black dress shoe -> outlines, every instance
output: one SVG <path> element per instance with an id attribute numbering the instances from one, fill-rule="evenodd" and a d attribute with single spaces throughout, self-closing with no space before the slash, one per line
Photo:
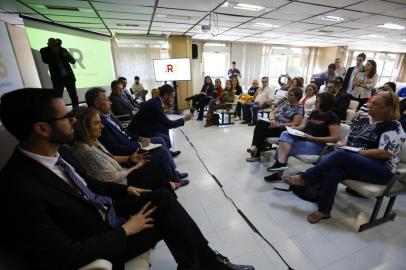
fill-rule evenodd
<path id="1" fill-rule="evenodd" d="M 183 179 L 187 177 L 188 177 L 188 173 L 180 173 L 178 172 L 179 179 Z"/>
<path id="2" fill-rule="evenodd" d="M 170 151 L 172 157 L 175 157 L 179 155 L 180 153 L 181 155 L 181 151 Z"/>
<path id="3" fill-rule="evenodd" d="M 179 182 L 180 183 L 182 187 L 188 185 L 190 181 L 186 179 L 180 179 Z"/>
<path id="4" fill-rule="evenodd" d="M 253 266 L 249 265 L 237 265 L 230 262 L 228 258 L 218 253 L 217 253 L 215 261 L 208 269 L 219 270 L 255 270 L 255 268 Z"/>
<path id="5" fill-rule="evenodd" d="M 280 176 L 278 176 L 278 173 L 275 173 L 264 177 L 264 180 L 267 182 L 275 182 L 280 181 L 282 180 Z"/>

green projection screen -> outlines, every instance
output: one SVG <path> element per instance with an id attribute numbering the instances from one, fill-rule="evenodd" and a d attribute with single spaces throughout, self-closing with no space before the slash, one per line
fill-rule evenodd
<path id="1" fill-rule="evenodd" d="M 29 41 L 37 68 L 42 86 L 52 88 L 52 84 L 48 69 L 48 65 L 42 62 L 40 53 L 40 49 L 47 46 L 47 42 L 50 37 L 62 39 L 62 47 L 66 48 L 75 59 L 77 64 L 71 65 L 76 78 L 76 86 L 78 90 L 79 101 L 83 101 L 86 90 L 91 87 L 100 86 L 109 88 L 111 82 L 114 78 L 114 71 L 111 52 L 110 41 L 109 37 L 56 25 L 29 19 L 24 17 L 24 22 Z M 66 90 L 63 96 L 67 104 L 70 104 L 70 100 Z"/>

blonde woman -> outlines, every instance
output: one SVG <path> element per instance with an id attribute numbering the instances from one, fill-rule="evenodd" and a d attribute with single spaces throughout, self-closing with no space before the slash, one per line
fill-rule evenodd
<path id="1" fill-rule="evenodd" d="M 322 159 L 316 166 L 309 169 L 298 176 L 287 176 L 283 178 L 288 184 L 295 185 L 312 185 L 316 183 L 320 183 L 320 188 L 318 202 L 318 210 L 308 216 L 309 223 L 316 223 L 323 219 L 330 218 L 332 208 L 338 184 L 345 179 L 352 179 L 380 185 L 384 185 L 388 183 L 394 175 L 396 166 L 399 161 L 398 155 L 405 140 L 405 134 L 399 122 L 399 99 L 395 93 L 391 92 L 381 93 L 373 97 L 368 110 L 370 118 L 365 118 L 354 124 L 347 138 L 345 144 L 352 147 L 358 148 L 359 152 L 355 152 L 344 150 L 337 150 Z"/>
<path id="2" fill-rule="evenodd" d="M 129 156 L 114 156 L 97 140 L 101 135 L 103 125 L 100 118 L 99 111 L 91 107 L 80 107 L 75 111 L 75 116 L 77 120 L 74 126 L 74 134 L 73 151 L 75 155 L 89 175 L 94 178 L 101 181 L 112 182 L 125 185 L 131 185 L 143 188 L 153 189 L 168 188 L 166 189 L 179 188 L 174 184 L 170 186 L 167 178 L 159 165 L 148 161 L 148 155 L 145 154 L 141 160 L 136 152 Z M 135 164 L 124 169 L 120 164 L 128 164 L 130 163 Z"/>

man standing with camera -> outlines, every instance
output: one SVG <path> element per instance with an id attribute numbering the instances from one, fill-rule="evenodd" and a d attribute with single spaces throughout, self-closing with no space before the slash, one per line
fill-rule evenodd
<path id="1" fill-rule="evenodd" d="M 70 64 L 75 64 L 76 60 L 72 56 L 66 49 L 62 47 L 62 42 L 60 39 L 48 38 L 48 46 L 40 49 L 42 61 L 48 65 L 54 90 L 57 90 L 61 97 L 63 96 L 64 88 L 66 87 L 72 103 L 72 107 L 78 107 L 78 99 L 76 87 L 75 83 L 76 79 Z"/>

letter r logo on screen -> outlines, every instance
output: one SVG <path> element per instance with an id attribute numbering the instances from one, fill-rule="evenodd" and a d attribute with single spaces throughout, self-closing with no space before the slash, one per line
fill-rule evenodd
<path id="1" fill-rule="evenodd" d="M 166 68 L 166 72 L 172 72 L 173 74 L 173 65 L 169 64 L 168 64 Z"/>

